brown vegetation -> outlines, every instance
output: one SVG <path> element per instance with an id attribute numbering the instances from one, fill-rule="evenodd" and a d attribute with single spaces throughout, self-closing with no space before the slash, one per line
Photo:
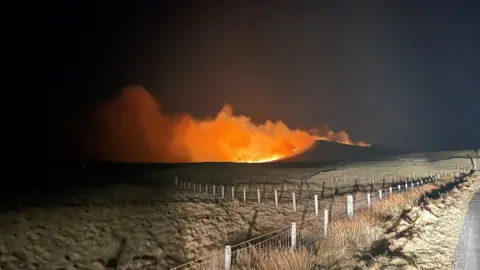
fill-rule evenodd
<path id="1" fill-rule="evenodd" d="M 437 194 L 448 186 L 453 186 L 450 180 L 445 179 L 434 183 L 425 185 L 407 192 L 394 194 L 386 199 L 374 203 L 372 207 L 356 214 L 353 218 L 333 221 L 329 227 L 328 236 L 317 241 L 315 250 L 312 254 L 304 250 L 297 252 L 287 250 L 271 251 L 252 248 L 242 254 L 238 259 L 234 269 L 278 270 L 286 269 L 299 270 L 322 269 L 386 269 L 411 268 L 416 269 L 418 264 L 422 263 L 421 257 L 411 254 L 413 250 L 425 249 L 425 245 L 415 248 L 415 244 L 407 243 L 407 236 L 413 232 L 415 226 L 421 226 L 420 231 L 427 229 L 435 231 L 432 226 L 439 218 L 439 213 L 432 214 L 433 209 L 438 209 L 426 195 Z M 422 264 L 422 269 L 434 269 L 439 267 L 439 263 L 427 267 L 433 263 L 430 257 L 430 262 Z M 458 199 L 461 195 L 457 188 L 453 187 L 451 194 Z M 438 201 L 441 206 L 446 200 L 453 204 L 454 199 L 446 199 L 442 195 Z M 448 233 L 454 241 L 457 232 L 447 232 L 439 230 L 443 233 Z M 462 219 L 457 217 L 454 228 L 458 229 Z M 438 232 L 434 241 L 438 244 L 446 238 L 439 238 Z M 451 242 L 447 243 L 455 248 L 456 243 Z M 464 196 L 464 201 L 468 201 L 469 196 Z M 419 239 L 426 234 L 417 234 Z M 423 207 L 418 207 L 420 201 Z M 466 186 L 470 186 L 467 181 Z"/>

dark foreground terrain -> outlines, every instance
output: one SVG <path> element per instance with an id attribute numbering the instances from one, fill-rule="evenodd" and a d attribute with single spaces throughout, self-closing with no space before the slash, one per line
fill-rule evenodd
<path id="1" fill-rule="evenodd" d="M 174 177 L 207 183 L 220 181 L 229 184 L 244 180 L 260 183 L 266 179 L 275 183 L 290 179 L 299 183 L 308 179 L 312 184 L 329 179 L 331 174 L 343 175 L 361 171 L 372 174 L 396 172 L 411 175 L 412 167 L 420 174 L 445 166 L 451 168 L 456 164 L 467 168 L 470 164 L 468 159 L 447 159 L 459 153 L 436 153 L 411 155 L 387 158 L 383 161 L 371 162 L 346 162 L 338 164 L 316 163 L 224 164 L 84 164 L 54 164 L 40 168 L 32 173 L 32 179 L 38 179 L 37 184 L 29 185 L 16 180 L 16 189 L 3 190 L 0 218 L 0 269 L 105 269 L 117 267 L 124 269 L 140 269 L 149 265 L 155 265 L 161 268 L 168 268 L 222 249 L 224 245 L 235 243 L 289 224 L 293 220 L 301 220 L 313 215 L 312 206 L 299 203 L 296 214 L 289 203 L 282 204 L 277 209 L 271 204 L 244 204 L 236 200 L 222 200 L 173 188 Z"/>

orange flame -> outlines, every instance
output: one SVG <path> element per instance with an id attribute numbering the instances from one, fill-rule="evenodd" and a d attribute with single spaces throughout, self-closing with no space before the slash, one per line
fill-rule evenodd
<path id="1" fill-rule="evenodd" d="M 289 129 L 282 121 L 273 122 L 268 120 L 263 124 L 255 124 L 246 116 L 234 116 L 232 106 L 227 105 L 212 119 L 195 119 L 191 116 L 186 114 L 174 116 L 162 114 L 158 103 L 148 92 L 140 86 L 125 89 L 120 97 L 103 105 L 100 109 L 95 111 L 93 117 L 97 121 L 91 128 L 86 139 L 89 154 L 99 159 L 129 162 L 235 162 L 256 163 L 269 162 L 298 155 L 306 151 L 318 140 L 331 141 L 351 145 L 370 146 L 363 142 L 355 143 L 351 141 L 347 133 L 343 131 L 336 133 L 327 128 L 306 131 Z"/>

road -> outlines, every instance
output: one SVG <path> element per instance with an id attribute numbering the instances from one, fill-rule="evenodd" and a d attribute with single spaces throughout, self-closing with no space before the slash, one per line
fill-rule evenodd
<path id="1" fill-rule="evenodd" d="M 465 221 L 462 233 L 460 237 L 460 241 L 454 261 L 454 269 L 459 270 L 473 270 L 480 269 L 480 190 L 477 190 L 470 204 L 467 216 L 465 217 Z"/>

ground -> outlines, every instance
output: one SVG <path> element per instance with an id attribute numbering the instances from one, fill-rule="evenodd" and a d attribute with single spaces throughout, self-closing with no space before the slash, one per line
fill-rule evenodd
<path id="1" fill-rule="evenodd" d="M 400 217 L 387 222 L 386 228 L 387 233 L 378 243 L 382 243 L 377 253 L 385 254 L 374 258 L 370 269 L 433 269 L 455 269 L 454 264 L 456 257 L 467 255 L 458 253 L 459 240 L 464 224 L 464 218 L 469 208 L 470 202 L 480 184 L 480 172 L 468 178 L 467 183 L 462 183 L 450 190 L 446 189 L 444 193 L 427 200 L 406 212 Z"/>
<path id="2" fill-rule="evenodd" d="M 337 176 L 348 175 L 347 179 L 337 180 L 336 186 L 342 181 L 345 186 L 352 186 L 358 174 L 361 183 L 369 184 L 368 178 L 372 179 L 380 174 L 386 179 L 395 173 L 399 176 L 411 177 L 413 171 L 419 176 L 427 176 L 431 170 L 440 173 L 446 168 L 453 172 L 456 165 L 469 168 L 470 160 L 455 159 L 432 162 L 419 161 L 416 157 L 405 160 L 355 163 L 339 167 L 324 167 L 293 169 L 263 169 L 257 166 L 254 173 L 246 173 L 244 169 L 236 171 L 229 168 L 230 174 L 227 170 L 171 171 L 167 172 L 173 187 L 173 176 L 179 174 L 184 181 L 191 180 L 197 183 L 217 183 L 237 187 L 236 201 L 228 197 L 223 200 L 207 195 L 179 189 L 150 186 L 126 186 L 118 185 L 107 189 L 87 190 L 69 198 L 70 202 L 42 207 L 23 207 L 0 214 L 0 269 L 102 269 L 119 266 L 123 269 L 139 269 L 150 264 L 168 268 L 224 248 L 225 244 L 237 243 L 245 239 L 308 217 L 313 215 L 313 200 L 307 196 L 321 192 L 322 188 L 331 184 L 332 175 Z M 281 200 L 279 208 L 275 208 L 270 197 L 260 204 L 255 203 L 256 192 L 249 192 L 249 203 L 243 204 L 240 191 L 246 185 L 252 190 L 261 187 L 268 194 L 285 184 L 288 175 L 285 200 Z M 302 187 L 306 196 L 298 200 L 297 212 L 293 214 L 290 195 L 291 191 L 299 192 Z M 160 177 L 154 173 L 148 177 Z"/>

